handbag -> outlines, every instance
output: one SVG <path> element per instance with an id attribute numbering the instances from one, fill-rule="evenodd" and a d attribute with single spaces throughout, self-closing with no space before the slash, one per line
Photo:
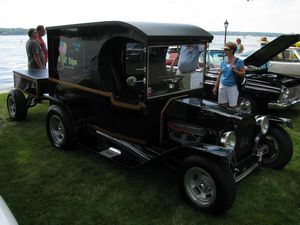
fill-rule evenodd
<path id="1" fill-rule="evenodd" d="M 240 76 L 235 74 L 235 77 L 237 85 L 238 90 L 241 91 L 243 88 L 246 82 L 246 77 L 244 76 Z M 234 63 L 235 65 L 238 59 L 237 57 Z"/>

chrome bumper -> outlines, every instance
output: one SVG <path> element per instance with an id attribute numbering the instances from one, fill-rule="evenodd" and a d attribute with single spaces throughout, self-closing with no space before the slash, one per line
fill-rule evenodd
<path id="1" fill-rule="evenodd" d="M 268 107 L 272 109 L 284 109 L 292 107 L 300 104 L 300 98 L 296 98 L 294 99 L 289 99 L 282 101 L 278 102 L 280 101 L 272 102 L 268 103 Z"/>

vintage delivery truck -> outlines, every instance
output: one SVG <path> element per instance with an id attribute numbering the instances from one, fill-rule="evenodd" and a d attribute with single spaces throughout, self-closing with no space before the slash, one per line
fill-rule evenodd
<path id="1" fill-rule="evenodd" d="M 236 183 L 256 168 L 262 166 L 270 167 L 278 170 L 284 168 L 289 162 L 293 153 L 292 141 L 283 126 L 291 126 L 290 119 L 260 115 L 255 116 L 225 108 L 202 98 L 203 88 L 204 70 L 197 70 L 189 77 L 172 74 L 167 68 L 165 63 L 167 51 L 171 46 L 198 45 L 205 53 L 207 44 L 214 38 L 210 33 L 196 26 L 179 24 L 124 22 L 99 22 L 95 23 L 47 27 L 49 55 L 49 71 L 14 71 L 15 88 L 8 94 L 7 105 L 10 117 L 14 120 L 22 120 L 26 118 L 27 110 L 41 100 L 46 99 L 50 101 L 46 122 L 46 128 L 49 140 L 55 148 L 70 150 L 79 144 L 115 162 L 130 168 L 136 168 L 155 159 L 162 159 L 177 172 L 179 189 L 183 197 L 193 206 L 203 211 L 214 213 L 221 213 L 231 208 L 236 196 Z M 189 86 L 180 85 L 184 79 L 188 79 Z"/>

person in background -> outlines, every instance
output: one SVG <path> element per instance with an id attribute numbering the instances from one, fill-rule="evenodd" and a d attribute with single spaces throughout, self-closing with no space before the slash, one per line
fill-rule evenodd
<path id="1" fill-rule="evenodd" d="M 236 108 L 239 94 L 236 81 L 236 76 L 244 76 L 245 74 L 244 62 L 240 59 L 235 57 L 234 54 L 237 48 L 236 44 L 232 42 L 227 42 L 224 47 L 224 52 L 227 57 L 221 64 L 221 69 L 213 90 L 213 94 L 216 95 L 218 91 L 218 104 L 224 106 L 228 106 L 231 108 Z"/>
<path id="2" fill-rule="evenodd" d="M 241 39 L 239 38 L 236 39 L 237 47 L 236 54 L 240 54 L 244 51 L 244 47 L 241 43 Z"/>
<path id="3" fill-rule="evenodd" d="M 269 40 L 268 42 L 267 37 L 263 37 L 258 41 L 260 42 L 260 46 L 261 48 L 265 46 L 265 45 L 269 43 Z M 269 60 L 268 62 L 264 64 L 259 68 L 262 70 L 267 71 L 268 70 Z"/>
<path id="4" fill-rule="evenodd" d="M 182 75 L 184 76 L 180 84 L 181 88 L 185 89 L 189 89 L 190 87 L 190 81 L 192 73 L 196 71 L 196 70 L 199 66 L 199 58 L 200 54 L 204 51 L 204 47 L 203 50 L 200 45 L 192 44 L 191 45 L 187 45 L 181 46 L 180 53 L 172 63 L 170 71 L 172 71 L 172 69 L 174 65 L 178 65 L 178 68 L 176 74 L 178 75 Z"/>
<path id="5" fill-rule="evenodd" d="M 45 58 L 45 65 L 44 65 L 46 68 L 46 64 L 48 60 L 48 53 L 46 45 L 43 39 L 42 38 L 46 33 L 45 29 L 43 25 L 38 25 L 37 28 L 38 36 L 37 41 L 39 44 L 44 54 Z"/>
<path id="6" fill-rule="evenodd" d="M 260 43 L 261 47 L 262 47 L 270 42 L 267 40 L 267 37 L 263 37 L 260 39 Z"/>
<path id="7" fill-rule="evenodd" d="M 45 69 L 45 57 L 40 46 L 37 41 L 38 34 L 36 29 L 32 28 L 28 30 L 28 33 L 29 39 L 26 43 L 26 51 L 28 59 L 28 69 Z"/>

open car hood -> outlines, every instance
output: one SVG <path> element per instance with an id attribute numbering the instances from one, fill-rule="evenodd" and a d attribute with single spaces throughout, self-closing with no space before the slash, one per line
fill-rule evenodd
<path id="1" fill-rule="evenodd" d="M 282 35 L 272 41 L 255 52 L 246 58 L 244 59 L 244 63 L 247 67 L 247 65 L 252 65 L 258 67 L 259 67 L 266 63 L 279 53 L 283 51 L 297 42 L 300 41 L 300 34 L 294 34 L 290 35 Z"/>

